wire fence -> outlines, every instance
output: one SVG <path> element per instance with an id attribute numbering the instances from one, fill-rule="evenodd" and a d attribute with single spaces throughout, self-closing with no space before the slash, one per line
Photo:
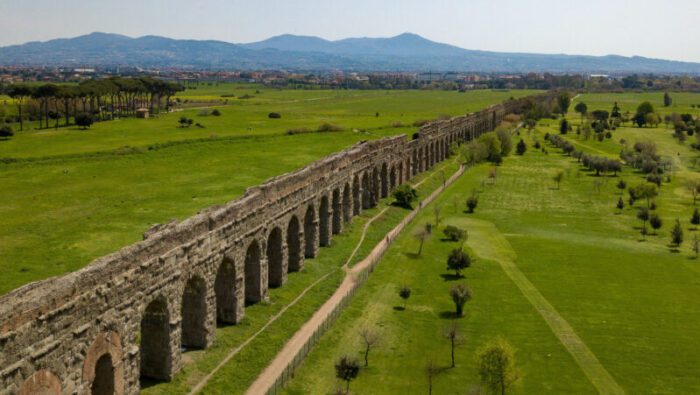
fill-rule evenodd
<path id="1" fill-rule="evenodd" d="M 445 189 L 464 173 L 464 167 L 461 168 L 421 203 L 418 209 L 412 211 L 405 217 L 387 235 L 370 253 L 364 260 L 368 262 L 364 268 L 353 275 L 353 284 L 315 330 L 277 378 L 270 386 L 266 393 L 268 395 L 277 395 L 287 382 L 294 377 L 294 373 L 311 350 L 313 346 L 317 344 L 321 337 L 331 326 L 340 315 L 351 299 L 362 285 L 366 282 L 383 255 L 396 237 L 418 214 L 426 205 L 430 203 Z"/>

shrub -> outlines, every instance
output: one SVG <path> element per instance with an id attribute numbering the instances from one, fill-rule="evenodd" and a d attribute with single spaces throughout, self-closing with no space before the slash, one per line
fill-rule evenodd
<path id="1" fill-rule="evenodd" d="M 325 122 L 318 127 L 317 131 L 320 132 L 331 132 L 342 131 L 343 129 L 342 127 L 337 125 Z"/>
<path id="2" fill-rule="evenodd" d="M 521 138 L 516 147 L 516 153 L 519 155 L 524 155 L 527 149 L 527 146 L 522 138 Z"/>
<path id="3" fill-rule="evenodd" d="M 268 118 L 273 119 L 279 119 L 281 118 L 281 114 L 275 112 L 271 112 L 268 114 Z"/>
<path id="4" fill-rule="evenodd" d="M 1 127 L 0 128 L 0 137 L 6 140 L 13 136 L 15 134 L 10 126 L 3 126 Z"/>
<path id="5" fill-rule="evenodd" d="M 83 129 L 89 128 L 93 123 L 94 121 L 91 115 L 87 113 L 80 113 L 75 116 L 75 123 Z"/>
<path id="6" fill-rule="evenodd" d="M 473 195 L 468 198 L 467 198 L 466 202 L 467 208 L 469 213 L 473 213 L 478 204 L 478 197 L 475 195 Z"/>
<path id="7" fill-rule="evenodd" d="M 466 236 L 466 231 L 451 225 L 447 225 L 443 231 L 444 235 L 446 236 L 448 240 L 453 241 L 458 241 L 464 239 Z"/>
<path id="8" fill-rule="evenodd" d="M 416 190 L 409 185 L 405 184 L 402 184 L 394 190 L 392 194 L 396 201 L 396 205 L 407 208 L 411 208 L 412 201 L 417 198 L 417 194 Z"/>
<path id="9" fill-rule="evenodd" d="M 211 115 L 216 116 L 220 116 L 221 114 L 220 110 L 218 109 L 214 109 L 213 111 L 212 109 Z"/>

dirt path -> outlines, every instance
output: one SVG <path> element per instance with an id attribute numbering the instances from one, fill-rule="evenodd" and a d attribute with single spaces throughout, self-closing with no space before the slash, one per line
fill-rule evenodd
<path id="1" fill-rule="evenodd" d="M 265 325 L 256 332 L 237 347 L 232 350 L 217 366 L 204 377 L 190 390 L 189 394 L 195 394 L 201 391 L 215 374 L 245 347 L 279 318 L 290 308 L 297 304 L 308 292 L 336 271 L 334 270 L 322 276 L 307 287 L 292 301 L 267 321 Z M 342 269 L 347 271 L 347 266 L 362 245 L 370 225 L 387 211 L 390 207 L 386 207 L 366 222 L 364 226 L 359 240 L 356 246 L 342 267 Z"/>
<path id="2" fill-rule="evenodd" d="M 623 390 L 579 336 L 575 332 L 573 328 L 557 311 L 519 269 L 515 263 L 517 255 L 503 235 L 498 230 L 493 223 L 481 220 L 469 219 L 470 238 L 468 243 L 478 256 L 498 262 L 502 269 L 517 286 L 521 292 L 547 323 L 553 332 L 571 355 L 587 377 L 600 394 L 625 394 Z"/>
<path id="3" fill-rule="evenodd" d="M 351 268 L 346 270 L 346 275 L 342 283 L 335 292 L 293 336 L 284 346 L 270 364 L 247 390 L 246 394 L 253 395 L 265 394 L 299 353 L 304 346 L 346 296 L 353 289 L 358 275 L 364 270 L 369 268 L 378 262 L 382 255 L 398 235 L 405 227 L 420 211 L 424 207 L 436 198 L 444 189 L 464 173 L 464 167 L 460 167 L 446 182 L 444 186 L 439 187 L 416 208 L 412 211 L 377 244 L 368 256 Z"/>

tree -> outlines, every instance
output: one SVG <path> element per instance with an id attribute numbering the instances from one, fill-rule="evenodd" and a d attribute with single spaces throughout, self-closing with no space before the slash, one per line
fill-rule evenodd
<path id="1" fill-rule="evenodd" d="M 578 102 L 574 108 L 575 111 L 580 114 L 582 124 L 584 118 L 587 114 L 588 109 L 587 105 L 583 102 Z"/>
<path id="2" fill-rule="evenodd" d="M 624 190 L 627 186 L 625 181 L 621 179 L 620 179 L 618 183 L 617 182 L 616 187 L 620 190 L 620 194 L 622 194 Z"/>
<path id="3" fill-rule="evenodd" d="M 15 134 L 10 126 L 3 126 L 1 127 L 0 128 L 0 138 L 4 139 L 2 140 L 7 140 Z"/>
<path id="4" fill-rule="evenodd" d="M 399 290 L 399 295 L 402 299 L 404 304 L 403 303 L 403 308 L 405 309 L 407 302 L 411 295 L 411 290 L 408 286 L 404 285 Z"/>
<path id="5" fill-rule="evenodd" d="M 622 197 L 619 197 L 618 201 L 616 206 L 618 210 L 622 211 L 624 207 L 624 203 Z"/>
<path id="6" fill-rule="evenodd" d="M 658 234 L 658 230 L 662 227 L 663 223 L 660 217 L 656 213 L 652 213 L 649 219 L 649 222 L 651 226 L 654 230 L 654 235 Z"/>
<path id="7" fill-rule="evenodd" d="M 183 116 L 184 117 L 180 117 L 179 121 L 180 127 L 184 128 L 187 127 L 191 126 L 193 124 L 193 120 Z"/>
<path id="8" fill-rule="evenodd" d="M 643 221 L 642 235 L 646 235 L 646 224 L 647 222 L 650 218 L 650 212 L 648 208 L 646 207 L 640 207 L 637 213 L 637 218 L 642 221 Z"/>
<path id="9" fill-rule="evenodd" d="M 611 111 L 610 116 L 612 118 L 617 119 L 619 120 L 622 116 L 622 115 L 620 111 L 620 107 L 619 107 L 617 102 L 614 102 L 614 105 Z"/>
<path id="10" fill-rule="evenodd" d="M 336 377 L 346 382 L 346 393 L 349 393 L 350 382 L 356 378 L 359 374 L 360 368 L 359 364 L 357 360 L 348 356 L 343 356 L 335 365 Z"/>
<path id="11" fill-rule="evenodd" d="M 81 127 L 81 129 L 85 129 L 90 127 L 93 123 L 94 121 L 91 115 L 87 113 L 80 113 L 75 116 L 75 122 L 77 126 Z"/>
<path id="12" fill-rule="evenodd" d="M 688 183 L 687 186 L 688 191 L 690 192 L 693 197 L 693 204 L 695 205 L 697 201 L 698 194 L 700 194 L 700 182 L 693 180 Z"/>
<path id="13" fill-rule="evenodd" d="M 451 367 L 455 368 L 455 348 L 462 343 L 462 337 L 458 326 L 456 322 L 453 322 L 450 326 L 445 329 L 443 335 L 446 339 L 450 341 L 451 351 Z"/>
<path id="14" fill-rule="evenodd" d="M 566 118 L 562 118 L 562 119 L 560 122 L 560 129 L 559 127 L 560 134 L 565 134 L 570 130 L 570 126 L 568 121 Z"/>
<path id="15" fill-rule="evenodd" d="M 635 123 L 640 127 L 642 127 L 646 124 L 647 120 L 646 115 L 654 113 L 654 108 L 651 103 L 647 101 L 640 104 L 637 109 L 634 119 Z"/>
<path id="16" fill-rule="evenodd" d="M 516 152 L 517 154 L 523 156 L 527 149 L 527 146 L 523 139 L 520 139 L 520 140 L 516 146 Z"/>
<path id="17" fill-rule="evenodd" d="M 439 226 L 441 218 L 440 219 L 441 211 L 441 206 L 436 204 L 433 209 L 433 212 L 435 220 L 435 227 L 437 228 Z"/>
<path id="18" fill-rule="evenodd" d="M 478 204 L 478 197 L 476 194 L 472 194 L 468 199 L 467 197 L 466 203 L 467 209 L 469 213 L 473 213 Z"/>
<path id="19" fill-rule="evenodd" d="M 696 226 L 700 225 L 700 213 L 698 212 L 698 208 L 695 208 L 692 215 L 690 220 L 691 224 L 692 224 Z"/>
<path id="20" fill-rule="evenodd" d="M 564 175 L 564 172 L 560 170 L 554 175 L 552 179 L 554 180 L 557 185 L 557 189 L 560 189 L 560 184 L 563 179 Z"/>
<path id="21" fill-rule="evenodd" d="M 429 395 L 432 395 L 433 383 L 434 378 L 444 370 L 437 365 L 431 360 L 429 360 L 425 368 L 425 373 L 428 379 Z"/>
<path id="22" fill-rule="evenodd" d="M 461 271 L 471 266 L 472 259 L 469 254 L 465 252 L 460 248 L 458 249 L 453 249 L 448 257 L 447 264 L 447 270 L 454 270 L 457 277 L 461 277 Z"/>
<path id="23" fill-rule="evenodd" d="M 633 188 L 633 190 L 630 190 L 630 195 L 634 197 L 635 200 L 640 199 L 646 199 L 647 203 L 647 207 L 649 207 L 651 199 L 658 195 L 658 190 L 657 185 L 650 183 L 642 183 Z"/>
<path id="24" fill-rule="evenodd" d="M 451 225 L 447 225 L 443 230 L 443 233 L 449 241 L 454 241 L 454 242 L 466 239 L 466 231 L 457 227 Z"/>
<path id="25" fill-rule="evenodd" d="M 679 220 L 677 218 L 676 221 L 671 231 L 672 243 L 677 247 L 678 247 L 682 244 L 683 240 L 683 231 Z"/>
<path id="26" fill-rule="evenodd" d="M 571 101 L 570 95 L 566 92 L 562 92 L 557 98 L 557 102 L 559 107 L 560 112 L 564 117 L 567 114 Z"/>
<path id="27" fill-rule="evenodd" d="M 365 346 L 364 359 L 366 368 L 368 365 L 368 359 L 369 353 L 371 348 L 378 344 L 380 340 L 380 335 L 376 331 L 366 327 L 365 327 L 360 330 L 359 334 Z"/>
<path id="28" fill-rule="evenodd" d="M 402 184 L 395 189 L 392 194 L 395 200 L 396 205 L 406 208 L 410 209 L 412 207 L 412 203 L 418 196 L 416 190 L 408 184 Z"/>
<path id="29" fill-rule="evenodd" d="M 509 155 L 512 150 L 512 137 L 510 131 L 500 126 L 495 132 L 500 144 L 500 155 L 505 156 Z"/>
<path id="30" fill-rule="evenodd" d="M 8 95 L 16 101 L 18 112 L 18 117 L 20 125 L 20 131 L 23 131 L 23 119 L 22 108 L 24 100 L 32 95 L 32 88 L 26 85 L 21 84 L 17 85 L 14 85 L 9 88 Z"/>
<path id="31" fill-rule="evenodd" d="M 669 107 L 672 103 L 672 99 L 668 93 L 669 92 L 665 92 L 664 95 L 663 99 L 664 107 Z"/>
<path id="32" fill-rule="evenodd" d="M 499 394 L 504 395 L 509 387 L 518 379 L 518 374 L 515 367 L 514 353 L 511 346 L 503 339 L 497 338 L 492 341 L 481 349 L 478 354 L 479 366 L 479 373 L 482 385 L 486 387 L 488 391 L 494 394 Z"/>
<path id="33" fill-rule="evenodd" d="M 455 305 L 456 311 L 456 315 L 460 318 L 463 314 L 463 310 L 464 304 L 472 298 L 472 292 L 470 288 L 465 284 L 459 284 L 452 287 L 450 291 L 450 295 Z"/>
<path id="34" fill-rule="evenodd" d="M 419 240 L 419 249 L 417 253 L 418 257 L 419 256 L 421 255 L 424 243 L 429 237 L 431 232 L 429 231 L 427 227 L 423 227 L 414 233 L 414 237 L 418 242 Z"/>

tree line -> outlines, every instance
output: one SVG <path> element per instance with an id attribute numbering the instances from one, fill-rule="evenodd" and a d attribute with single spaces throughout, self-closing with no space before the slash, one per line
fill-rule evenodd
<path id="1" fill-rule="evenodd" d="M 16 121 L 23 130 L 25 120 L 39 121 L 39 128 L 48 128 L 53 120 L 55 128 L 59 126 L 59 122 L 63 119 L 66 126 L 71 124 L 71 120 L 88 117 L 92 120 L 99 121 L 136 115 L 137 109 L 146 108 L 152 113 L 159 113 L 164 109 L 168 111 L 171 105 L 171 97 L 184 89 L 181 85 L 160 80 L 149 77 L 131 78 L 115 77 L 101 80 L 88 80 L 76 85 L 58 85 L 50 83 L 38 85 L 14 84 L 6 88 L 4 93 L 14 99 L 17 109 Z"/>

